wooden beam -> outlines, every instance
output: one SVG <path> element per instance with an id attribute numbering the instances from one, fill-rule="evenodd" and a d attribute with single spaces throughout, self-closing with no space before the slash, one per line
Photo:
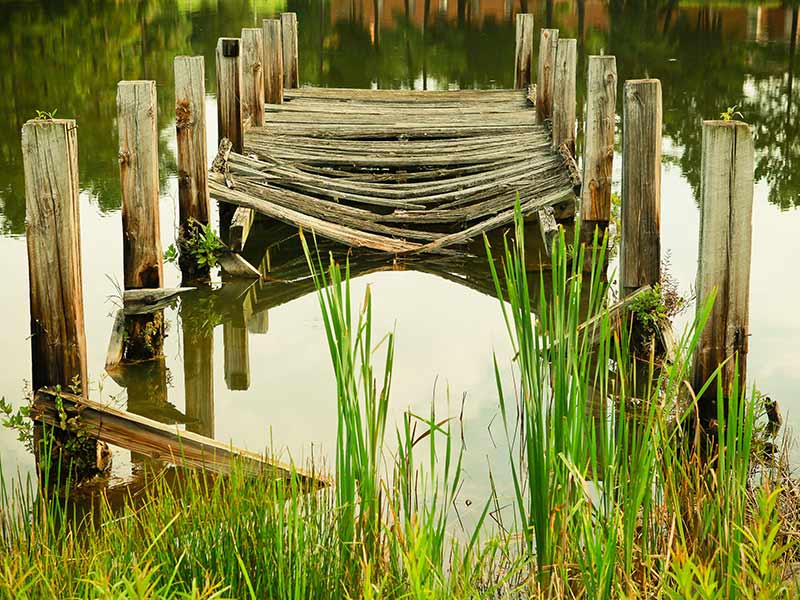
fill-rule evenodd
<path id="1" fill-rule="evenodd" d="M 723 393 L 727 399 L 738 376 L 740 394 L 745 389 L 749 328 L 749 302 L 752 237 L 752 215 L 754 184 L 754 147 L 752 133 L 747 123 L 732 121 L 704 121 L 702 133 L 699 266 L 697 276 L 697 306 L 699 312 L 712 295 L 716 297 L 708 321 L 701 334 L 695 354 L 693 384 L 697 391 L 727 359 L 721 375 Z M 701 401 L 701 414 L 709 418 L 716 418 L 716 386 L 712 385 L 707 401 Z M 738 374 L 735 363 L 738 358 Z"/>
<path id="2" fill-rule="evenodd" d="M 194 287 L 180 287 L 178 288 L 164 288 L 129 290 L 125 290 L 123 294 L 123 299 L 124 313 L 129 315 L 134 314 L 145 314 L 154 312 L 170 306 L 180 295 L 198 289 Z"/>
<path id="3" fill-rule="evenodd" d="M 265 70 L 263 65 L 264 55 L 264 31 L 260 28 L 243 28 L 241 34 L 242 74 L 242 108 L 244 121 L 253 127 L 261 127 L 264 122 L 264 106 L 265 102 L 264 81 Z"/>
<path id="4" fill-rule="evenodd" d="M 283 56 L 284 78 L 284 88 L 299 88 L 298 32 L 297 13 L 282 13 L 280 16 Z"/>
<path id="5" fill-rule="evenodd" d="M 660 241 L 661 168 L 662 118 L 662 101 L 660 80 L 655 79 L 626 81 L 624 87 L 623 118 L 622 193 L 621 219 L 622 223 L 622 234 L 620 258 L 620 282 L 622 294 L 626 295 L 645 285 L 655 286 L 660 280 L 661 247 Z"/>
<path id="6" fill-rule="evenodd" d="M 536 104 L 537 122 L 542 123 L 552 118 L 553 106 L 553 99 L 555 83 L 555 76 L 559 33 L 559 29 L 541 29 L 540 36 L 536 88 Z"/>
<path id="7" fill-rule="evenodd" d="M 552 131 L 553 148 L 558 150 L 564 143 L 572 155 L 575 155 L 576 102 L 577 41 L 573 39 L 559 39 L 556 57 L 553 98 Z"/>
<path id="8" fill-rule="evenodd" d="M 553 241 L 557 235 L 559 230 L 555 217 L 554 209 L 551 207 L 547 207 L 537 212 L 539 226 L 539 230 L 547 255 L 551 257 L 552 251 L 552 247 Z"/>
<path id="9" fill-rule="evenodd" d="M 229 237 L 228 244 L 231 250 L 238 253 L 242 252 L 253 224 L 256 215 L 252 209 L 241 207 L 237 207 L 232 218 L 229 230 Z"/>
<path id="10" fill-rule="evenodd" d="M 617 82 L 616 61 L 614 56 L 589 56 L 587 91 L 587 106 L 581 201 L 581 217 L 584 227 L 592 233 L 595 226 L 606 227 L 610 218 L 612 170 L 613 165 L 616 97 L 617 91 Z"/>
<path id="11" fill-rule="evenodd" d="M 34 390 L 50 385 L 69 386 L 76 377 L 84 388 L 88 387 L 81 265 L 77 131 L 76 121 L 70 119 L 38 120 L 27 121 L 22 130 L 22 151 L 25 180 L 26 210 L 26 235 L 30 289 L 32 384 Z"/>
<path id="12" fill-rule="evenodd" d="M 534 15 L 521 13 L 516 15 L 515 50 L 515 72 L 514 87 L 517 89 L 524 89 L 533 83 L 533 67 L 532 63 L 533 57 L 534 23 Z"/>
<path id="13" fill-rule="evenodd" d="M 282 42 L 281 23 L 280 19 L 265 19 L 262 24 L 264 43 L 264 71 L 265 103 L 270 104 L 281 104 L 283 101 L 284 79 L 283 48 Z"/>

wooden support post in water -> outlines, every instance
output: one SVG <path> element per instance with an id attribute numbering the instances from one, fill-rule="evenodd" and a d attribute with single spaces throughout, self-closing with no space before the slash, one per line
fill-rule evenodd
<path id="1" fill-rule="evenodd" d="M 118 84 L 117 103 L 119 135 L 119 156 L 122 202 L 124 288 L 128 290 L 146 288 L 160 288 L 163 284 L 163 259 L 160 234 L 157 113 L 156 86 L 155 81 L 123 81 Z M 161 355 L 164 335 L 163 312 L 126 317 L 127 332 L 125 358 L 131 360 L 145 360 Z"/>
<path id="2" fill-rule="evenodd" d="M 218 118 L 218 141 L 224 138 L 230 140 L 233 152 L 243 153 L 243 146 L 244 128 L 241 99 L 242 95 L 242 73 L 240 51 L 240 40 L 236 38 L 219 38 L 216 49 L 217 96 Z M 220 216 L 220 233 L 225 241 L 229 241 L 228 232 L 236 208 L 231 205 L 220 202 L 219 206 Z"/>
<path id="3" fill-rule="evenodd" d="M 86 345 L 82 288 L 78 174 L 77 127 L 74 119 L 29 120 L 22 128 L 22 150 L 25 180 L 26 206 L 26 237 L 28 256 L 30 291 L 32 385 L 34 391 L 45 386 L 60 385 L 65 389 L 76 379 L 84 391 L 87 386 Z"/>
<path id="4" fill-rule="evenodd" d="M 543 123 L 552 117 L 554 88 L 559 33 L 559 29 L 541 29 L 540 36 L 536 89 L 536 100 L 537 122 Z"/>
<path id="5" fill-rule="evenodd" d="M 515 72 L 514 88 L 519 89 L 523 89 L 529 86 L 532 82 L 532 65 L 534 30 L 534 15 L 521 13 L 516 15 Z"/>
<path id="6" fill-rule="evenodd" d="M 296 13 L 282 13 L 280 17 L 283 55 L 284 79 L 284 87 L 289 88 L 295 88 L 299 87 L 299 70 L 298 47 L 298 26 Z"/>
<path id="7" fill-rule="evenodd" d="M 257 127 L 263 126 L 264 120 L 264 70 L 263 66 L 264 54 L 264 34 L 262 28 L 243 28 L 241 34 L 242 76 L 242 89 L 243 99 L 242 104 L 244 121 L 250 126 Z"/>
<path id="8" fill-rule="evenodd" d="M 262 22 L 264 49 L 264 78 L 265 100 L 266 104 L 281 104 L 283 100 L 284 76 L 283 51 L 281 25 L 280 19 L 266 19 Z"/>
<path id="9" fill-rule="evenodd" d="M 661 83 L 656 79 L 626 81 L 624 85 L 623 120 L 622 191 L 621 219 L 622 226 L 620 283 L 623 297 L 646 285 L 656 286 L 660 279 L 660 236 L 662 105 Z"/>
<path id="10" fill-rule="evenodd" d="M 208 191 L 208 165 L 206 131 L 204 63 L 203 56 L 177 56 L 174 61 L 176 108 L 176 125 L 178 160 L 179 204 L 179 235 L 178 246 L 181 251 L 180 266 L 185 280 L 189 281 L 208 276 L 208 269 L 203 269 L 198 266 L 195 257 L 186 252 L 181 241 L 187 238 L 189 222 L 193 221 L 206 226 L 210 220 L 210 207 Z"/>
<path id="11" fill-rule="evenodd" d="M 565 144 L 574 157 L 575 153 L 576 103 L 577 40 L 573 39 L 559 39 L 557 48 L 554 82 L 552 114 L 552 137 L 554 150 L 560 148 L 562 144 Z"/>
<path id="12" fill-rule="evenodd" d="M 721 372 L 723 395 L 728 399 L 737 376 L 739 393 L 745 389 L 749 326 L 749 298 L 752 232 L 752 215 L 754 184 L 754 145 L 750 127 L 744 122 L 732 121 L 707 121 L 703 123 L 702 142 L 699 263 L 697 277 L 697 306 L 699 311 L 712 295 L 716 294 L 708 321 L 700 337 L 695 355 L 693 378 L 694 389 L 698 391 L 726 359 L 730 359 Z M 701 419 L 706 423 L 716 416 L 716 384 L 712 385 L 706 396 L 700 400 Z M 735 367 L 738 359 L 738 375 Z"/>
<path id="13" fill-rule="evenodd" d="M 587 91 L 587 109 L 585 135 L 581 203 L 581 218 L 584 230 L 590 240 L 596 227 L 601 227 L 601 233 L 606 228 L 610 218 L 611 206 L 611 184 L 614 149 L 615 111 L 617 88 L 616 60 L 614 56 L 589 56 Z"/>

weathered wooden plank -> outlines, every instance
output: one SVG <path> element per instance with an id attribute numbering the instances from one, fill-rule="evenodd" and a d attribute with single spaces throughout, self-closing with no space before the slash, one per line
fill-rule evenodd
<path id="1" fill-rule="evenodd" d="M 158 143 L 156 85 L 154 81 L 123 81 L 118 84 L 117 101 L 119 136 L 119 156 L 122 202 L 124 289 L 157 288 L 163 284 L 163 260 L 160 233 L 159 200 Z"/>
<path id="2" fill-rule="evenodd" d="M 512 90 L 507 89 L 469 90 L 402 90 L 317 87 L 305 86 L 300 88 L 284 90 L 284 99 L 292 101 L 304 98 L 336 100 L 346 101 L 359 100 L 369 102 L 396 101 L 410 101 L 416 103 L 420 101 L 453 102 L 463 102 L 467 101 L 482 102 L 488 99 L 495 101 L 502 99 L 524 99 L 527 92 L 524 88 Z"/>
<path id="3" fill-rule="evenodd" d="M 252 210 L 240 207 L 235 210 L 232 218 L 229 230 L 229 236 L 228 245 L 233 252 L 242 252 L 250 232 L 255 216 Z"/>
<path id="4" fill-rule="evenodd" d="M 112 371 L 118 367 L 122 360 L 124 353 L 125 323 L 125 314 L 123 308 L 116 311 L 111 334 L 109 341 L 104 367 L 107 372 Z"/>
<path id="5" fill-rule="evenodd" d="M 553 148 L 558 149 L 565 143 L 571 154 L 575 155 L 576 101 L 577 43 L 576 39 L 559 39 L 556 58 L 553 99 L 552 130 Z"/>
<path id="6" fill-rule="evenodd" d="M 167 307 L 173 303 L 180 295 L 196 289 L 195 287 L 180 287 L 178 288 L 147 288 L 132 290 L 125 290 L 123 293 L 123 304 L 125 314 L 148 314 Z"/>
<path id="7" fill-rule="evenodd" d="M 299 87 L 298 33 L 297 13 L 282 13 L 280 16 L 284 74 L 284 88 L 295 88 Z"/>
<path id="8" fill-rule="evenodd" d="M 77 139 L 77 126 L 73 119 L 29 120 L 22 128 L 22 148 L 26 202 L 26 230 L 30 291 L 32 386 L 34 390 L 50 385 L 69 386 L 76 377 L 82 384 L 88 384 L 87 374 L 81 263 Z"/>
<path id="9" fill-rule="evenodd" d="M 656 285 L 660 279 L 661 248 L 660 241 L 662 102 L 660 81 L 656 79 L 626 81 L 624 87 L 623 121 L 622 192 L 621 218 L 622 222 L 622 234 L 620 258 L 620 282 L 623 294 L 626 295 L 644 285 Z"/>
<path id="10" fill-rule="evenodd" d="M 264 43 L 264 31 L 260 28 L 243 28 L 241 34 L 242 91 L 242 117 L 245 122 L 249 122 L 251 126 L 263 126 L 264 118 L 265 94 L 265 71 L 263 62 L 265 54 Z"/>
<path id="11" fill-rule="evenodd" d="M 534 15 L 519 13 L 516 17 L 515 44 L 515 74 L 514 87 L 520 89 L 526 89 L 533 81 L 533 64 L 532 66 L 534 31 Z"/>
<path id="12" fill-rule="evenodd" d="M 593 229 L 597 225 L 605 227 L 610 219 L 611 187 L 614 146 L 615 114 L 617 87 L 616 61 L 614 56 L 589 56 L 587 91 L 587 106 L 583 168 L 583 181 L 581 201 L 581 218 L 585 226 Z"/>
<path id="13" fill-rule="evenodd" d="M 265 103 L 273 105 L 279 105 L 283 102 L 284 86 L 283 46 L 282 42 L 281 23 L 280 19 L 264 19 L 262 23 L 264 42 L 264 71 Z"/>
<path id="14" fill-rule="evenodd" d="M 698 311 L 715 294 L 715 299 L 707 324 L 701 333 L 695 355 L 693 381 L 695 390 L 699 390 L 721 363 L 730 359 L 723 368 L 721 377 L 723 393 L 728 397 L 734 381 L 738 377 L 740 394 L 745 388 L 749 329 L 749 304 L 754 178 L 754 145 L 750 127 L 744 122 L 732 121 L 707 121 L 703 122 L 702 149 L 699 262 L 696 288 Z M 708 418 L 716 418 L 716 386 L 712 386 L 708 400 L 701 403 L 701 412 Z M 738 358 L 738 375 L 734 360 Z"/>
<path id="15" fill-rule="evenodd" d="M 216 49 L 217 95 L 218 117 L 218 139 L 226 138 L 230 140 L 233 145 L 233 151 L 242 152 L 244 127 L 241 101 L 242 95 L 242 69 L 240 51 L 240 38 L 219 38 Z"/>
<path id="16" fill-rule="evenodd" d="M 540 37 L 536 89 L 536 116 L 539 123 L 543 123 L 552 118 L 556 67 L 559 31 L 558 29 L 541 29 Z"/>
<path id="17" fill-rule="evenodd" d="M 540 235 L 545 249 L 548 256 L 552 254 L 552 247 L 553 241 L 559 231 L 553 207 L 547 207 L 537 211 L 538 222 Z"/>
<path id="18" fill-rule="evenodd" d="M 242 257 L 238 254 L 233 252 L 225 252 L 217 258 L 221 269 L 226 275 L 237 278 L 260 279 L 261 275 L 259 271 Z"/>
<path id="19" fill-rule="evenodd" d="M 312 487 L 330 484 L 328 480 L 290 466 L 189 431 L 182 431 L 176 426 L 163 424 L 151 419 L 67 393 L 43 389 L 36 392 L 32 413 L 35 419 L 58 427 L 61 423 L 56 397 L 69 417 L 76 417 L 82 432 L 90 436 L 155 459 L 186 466 L 198 467 L 222 473 L 229 473 L 235 460 L 250 474 L 267 473 L 279 478 L 288 478 L 294 475 L 305 485 Z"/>

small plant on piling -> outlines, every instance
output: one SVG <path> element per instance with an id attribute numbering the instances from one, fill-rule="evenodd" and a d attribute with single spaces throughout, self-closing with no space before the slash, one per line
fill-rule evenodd
<path id="1" fill-rule="evenodd" d="M 210 224 L 203 224 L 191 217 L 181 231 L 178 238 L 177 248 L 172 244 L 164 254 L 165 261 L 170 262 L 178 259 L 182 261 L 186 258 L 191 258 L 194 268 L 200 271 L 206 271 L 217 266 L 219 258 L 224 251 L 225 247 Z"/>
<path id="2" fill-rule="evenodd" d="M 36 115 L 35 120 L 51 121 L 55 119 L 55 116 L 57 112 L 57 108 L 50 111 L 46 111 L 36 110 Z"/>
<path id="3" fill-rule="evenodd" d="M 724 121 L 730 121 L 738 118 L 743 120 L 743 116 L 741 112 L 737 110 L 739 105 L 734 105 L 729 107 L 720 114 L 720 118 Z"/>

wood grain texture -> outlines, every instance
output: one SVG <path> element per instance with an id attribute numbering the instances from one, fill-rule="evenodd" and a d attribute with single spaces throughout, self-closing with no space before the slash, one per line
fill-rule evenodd
<path id="1" fill-rule="evenodd" d="M 50 385 L 69 386 L 75 377 L 87 388 L 86 344 L 82 287 L 77 140 L 77 127 L 74 119 L 30 120 L 22 127 L 22 150 L 25 181 L 26 209 L 26 231 L 30 292 L 32 383 L 33 390 Z"/>
<path id="2" fill-rule="evenodd" d="M 241 32 L 242 91 L 242 116 L 244 121 L 252 126 L 263 126 L 264 118 L 265 93 L 264 88 L 265 73 L 263 61 L 265 56 L 264 45 L 264 31 L 260 28 L 244 28 Z"/>
<path id="3" fill-rule="evenodd" d="M 267 104 L 279 105 L 283 102 L 284 86 L 284 72 L 282 36 L 280 19 L 264 19 L 262 25 L 264 44 L 264 78 L 265 100 Z"/>
<path id="4" fill-rule="evenodd" d="M 540 35 L 536 87 L 536 113 L 538 122 L 543 123 L 552 118 L 558 45 L 559 29 L 541 29 Z"/>
<path id="5" fill-rule="evenodd" d="M 118 84 L 117 101 L 119 136 L 119 156 L 122 202 L 124 288 L 129 289 L 162 287 L 163 282 L 163 258 L 161 245 L 159 205 L 158 143 L 156 85 L 154 81 L 123 81 Z"/>
<path id="6" fill-rule="evenodd" d="M 255 218 L 253 211 L 249 209 L 238 207 L 235 211 L 232 218 L 229 230 L 229 236 L 228 245 L 233 252 L 242 252 L 249 235 L 253 223 Z"/>
<path id="7" fill-rule="evenodd" d="M 533 64 L 534 24 L 534 15 L 521 13 L 516 15 L 515 46 L 515 72 L 514 87 L 517 89 L 526 89 L 529 85 L 533 83 Z"/>
<path id="8" fill-rule="evenodd" d="M 280 15 L 284 75 L 284 88 L 299 88 L 299 83 L 298 32 L 298 23 L 296 13 L 283 13 Z"/>
<path id="9" fill-rule="evenodd" d="M 587 87 L 587 107 L 584 150 L 581 204 L 581 217 L 585 225 L 601 224 L 606 226 L 610 218 L 611 186 L 614 150 L 615 112 L 617 89 L 617 73 L 615 56 L 589 56 Z"/>
<path id="10" fill-rule="evenodd" d="M 244 129 L 241 98 L 242 98 L 242 71 L 239 38 L 219 38 L 216 49 L 216 56 L 218 123 L 218 139 L 226 138 L 230 140 L 235 152 L 242 152 Z"/>
<path id="11" fill-rule="evenodd" d="M 661 246 L 660 239 L 661 173 L 662 115 L 662 98 L 660 81 L 656 79 L 626 81 L 624 85 L 623 112 L 622 201 L 621 211 L 622 229 L 620 260 L 620 282 L 623 294 L 626 295 L 645 285 L 655 286 L 660 280 Z"/>
<path id="12" fill-rule="evenodd" d="M 736 121 L 707 121 L 703 123 L 700 215 L 700 235 L 699 260 L 696 289 L 698 311 L 714 293 L 715 298 L 709 319 L 701 334 L 695 356 L 693 381 L 696 391 L 703 385 L 722 362 L 730 358 L 722 372 L 722 385 L 726 398 L 736 375 L 734 357 L 739 358 L 739 391 L 745 388 L 749 327 L 749 304 L 754 176 L 754 149 L 752 133 L 748 124 Z"/>
<path id="13" fill-rule="evenodd" d="M 554 81 L 552 123 L 552 139 L 554 148 L 559 149 L 562 144 L 566 145 L 571 154 L 575 155 L 576 106 L 577 41 L 573 39 L 559 39 L 557 48 Z"/>

